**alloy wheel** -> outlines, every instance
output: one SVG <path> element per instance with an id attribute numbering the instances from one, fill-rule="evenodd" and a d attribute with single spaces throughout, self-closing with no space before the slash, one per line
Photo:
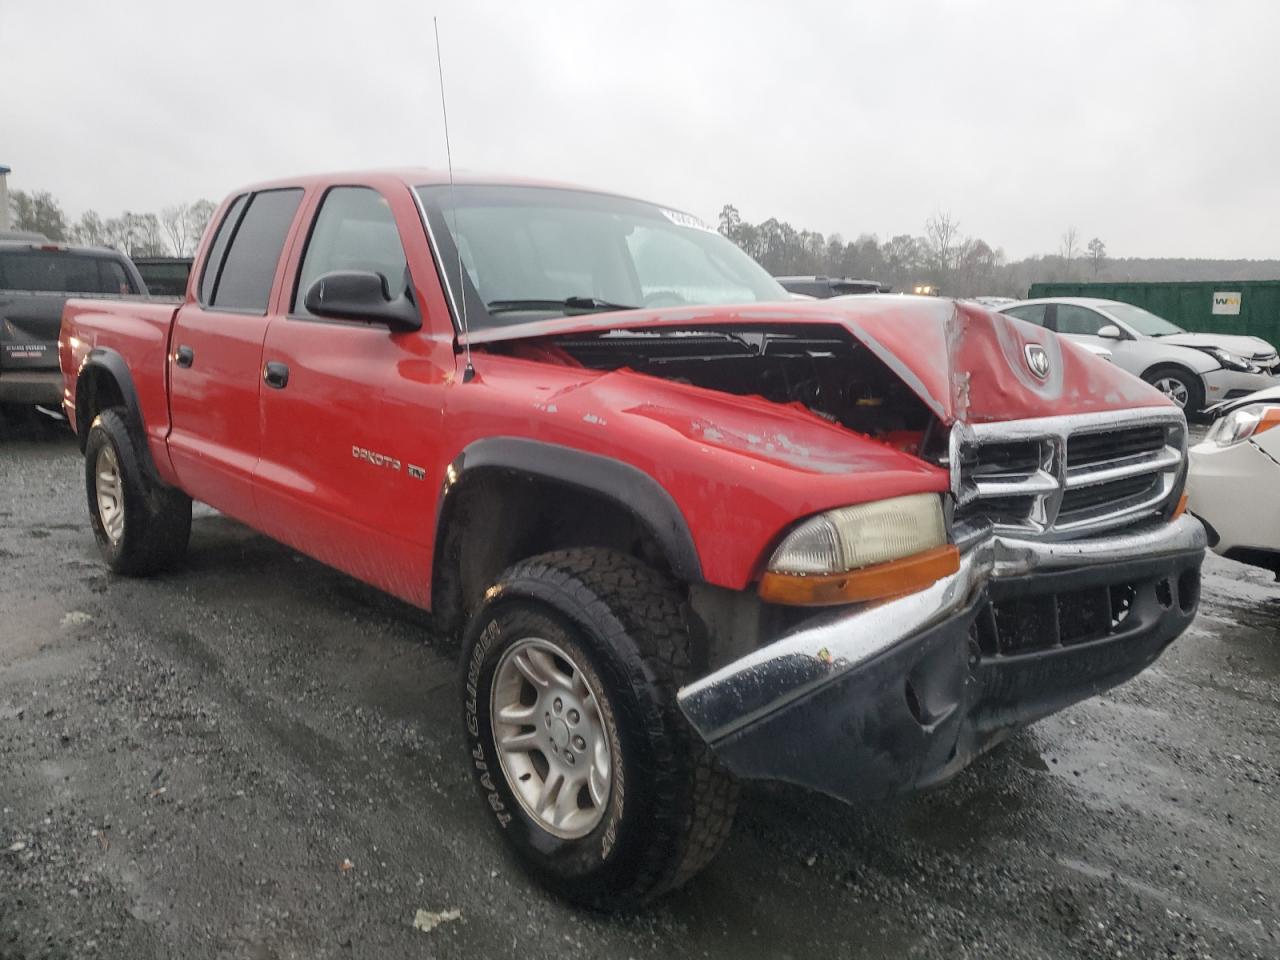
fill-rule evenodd
<path id="1" fill-rule="evenodd" d="M 612 777 L 611 732 L 603 715 L 597 694 L 574 659 L 564 649 L 542 638 L 528 637 L 515 642 L 504 654 L 497 667 L 492 688 L 490 722 L 503 774 L 526 813 L 546 831 L 561 839 L 577 839 L 590 833 L 602 820 L 608 802 Z"/>
<path id="2" fill-rule="evenodd" d="M 95 464 L 95 488 L 99 518 L 108 537 L 112 544 L 119 544 L 123 536 L 125 520 L 123 484 L 118 459 L 113 447 L 108 442 L 99 449 Z"/>
<path id="3" fill-rule="evenodd" d="M 1175 377 L 1164 377 L 1156 380 L 1154 386 L 1181 408 L 1185 408 L 1189 399 L 1189 390 L 1185 383 Z"/>

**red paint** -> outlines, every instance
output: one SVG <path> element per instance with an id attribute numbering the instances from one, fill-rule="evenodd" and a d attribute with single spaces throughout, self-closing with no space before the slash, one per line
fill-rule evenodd
<path id="1" fill-rule="evenodd" d="M 209 236 L 197 254 L 187 299 L 177 308 L 138 302 L 70 301 L 64 314 L 61 357 L 72 423 L 77 372 L 92 347 L 121 353 L 131 372 L 150 449 L 164 480 L 287 543 L 411 602 L 428 607 L 438 499 L 447 466 L 474 440 L 497 436 L 539 439 L 622 460 L 648 473 L 667 489 L 689 524 L 707 581 L 735 589 L 751 584 L 781 533 L 799 519 L 825 509 L 909 493 L 947 491 L 947 473 L 894 447 L 910 437 L 883 444 L 831 424 L 800 407 L 729 395 L 624 371 L 603 373 L 576 366 L 546 335 L 620 327 L 714 324 L 830 323 L 843 327 L 880 356 L 947 422 L 1010 419 L 1165 403 L 1161 394 L 1053 334 L 979 307 L 940 300 L 895 297 L 646 311 L 559 320 L 473 333 L 475 380 L 463 384 L 452 322 L 410 186 L 443 181 L 438 173 L 408 172 L 305 177 L 253 187 L 301 186 L 305 194 L 279 260 L 267 316 L 229 315 L 205 310 L 195 299 Z M 381 191 L 395 216 L 424 318 L 423 330 L 393 335 L 383 327 L 294 319 L 287 314 L 307 232 L 326 187 L 361 184 Z M 1043 343 L 1058 361 L 1059 376 L 1042 385 L 1021 365 L 1024 346 Z M 262 368 L 270 360 L 289 364 L 288 389 L 276 391 L 262 385 Z M 512 357 L 488 353 L 482 344 L 520 339 Z M 361 449 L 400 461 L 400 470 L 375 466 L 358 453 Z M 193 347 L 195 362 L 189 370 L 173 366 L 179 344 Z"/>

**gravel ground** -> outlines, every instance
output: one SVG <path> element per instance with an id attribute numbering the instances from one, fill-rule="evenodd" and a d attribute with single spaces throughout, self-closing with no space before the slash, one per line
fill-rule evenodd
<path id="1" fill-rule="evenodd" d="M 1280 957 L 1280 590 L 1265 573 L 1215 558 L 1208 560 L 1201 617 L 1152 669 L 1120 689 L 1042 722 L 938 791 L 865 812 L 780 787 L 749 788 L 734 836 L 711 870 L 642 916 L 618 919 L 574 911 L 542 894 L 513 864 L 479 804 L 464 766 L 452 662 L 432 648 L 429 618 L 205 510 L 198 511 L 187 567 L 149 582 L 110 577 L 99 561 L 86 518 L 79 450 L 57 426 L 35 424 L 0 443 L 0 958 L 72 957 L 181 958 L 614 957 Z M 412 926 L 419 909 L 461 912 L 427 933 Z"/>

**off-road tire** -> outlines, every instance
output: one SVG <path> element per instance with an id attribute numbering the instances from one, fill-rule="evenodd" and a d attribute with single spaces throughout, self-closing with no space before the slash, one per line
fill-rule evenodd
<path id="1" fill-rule="evenodd" d="M 88 507 L 95 538 L 103 558 L 114 572 L 134 576 L 146 576 L 174 567 L 181 561 L 189 541 L 192 517 L 192 501 L 185 494 L 154 479 L 146 468 L 148 454 L 140 430 L 131 428 L 124 408 L 114 407 L 100 412 L 91 424 L 85 446 L 85 476 Z M 99 453 L 106 444 L 112 446 L 118 466 L 124 511 L 123 534 L 117 542 L 107 534 L 99 508 L 96 471 Z"/>
<path id="2" fill-rule="evenodd" d="M 1154 386 L 1160 381 L 1166 379 L 1175 379 L 1183 384 L 1187 391 L 1187 400 L 1183 410 L 1188 420 L 1198 417 L 1202 413 L 1205 406 L 1205 394 L 1203 382 L 1200 377 L 1179 366 L 1164 365 L 1153 368 L 1143 374 L 1142 379 Z"/>
<path id="3" fill-rule="evenodd" d="M 655 570 L 620 552 L 591 548 L 552 552 L 518 563 L 503 574 L 469 624 L 462 645 L 464 723 L 472 770 L 486 808 L 526 867 L 549 889 L 574 903 L 603 910 L 633 910 L 686 882 L 712 860 L 730 833 L 739 787 L 683 718 L 675 693 L 702 665 L 701 636 L 676 588 Z M 593 831 L 580 839 L 562 840 L 543 829 L 525 810 L 507 781 L 498 758 L 490 717 L 492 688 L 497 665 L 507 647 L 530 635 L 553 641 L 580 663 L 597 693 L 611 736 L 614 775 L 604 817 Z"/>

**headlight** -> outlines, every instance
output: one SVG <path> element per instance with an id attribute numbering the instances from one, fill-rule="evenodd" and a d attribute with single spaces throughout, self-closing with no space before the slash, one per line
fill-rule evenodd
<path id="1" fill-rule="evenodd" d="M 1226 368 L 1243 371 L 1250 371 L 1255 369 L 1253 364 L 1246 358 L 1235 355 L 1224 349 L 1215 347 L 1206 350 Z"/>
<path id="2" fill-rule="evenodd" d="M 803 522 L 784 539 L 774 553 L 768 567 L 770 571 L 802 575 L 839 573 L 900 558 L 947 543 L 940 495 L 921 494 L 895 498 L 829 511 Z"/>
<path id="3" fill-rule="evenodd" d="M 1206 434 L 1206 440 L 1214 443 L 1220 447 L 1232 446 L 1276 426 L 1280 426 L 1280 406 L 1261 404 L 1253 404 L 1234 410 L 1217 421 Z"/>
<path id="4" fill-rule="evenodd" d="M 759 590 L 761 597 L 770 602 L 811 605 L 860 602 L 913 592 L 959 569 L 958 548 L 948 544 L 940 494 L 918 494 L 832 510 L 803 521 L 785 537 L 772 556 Z"/>

